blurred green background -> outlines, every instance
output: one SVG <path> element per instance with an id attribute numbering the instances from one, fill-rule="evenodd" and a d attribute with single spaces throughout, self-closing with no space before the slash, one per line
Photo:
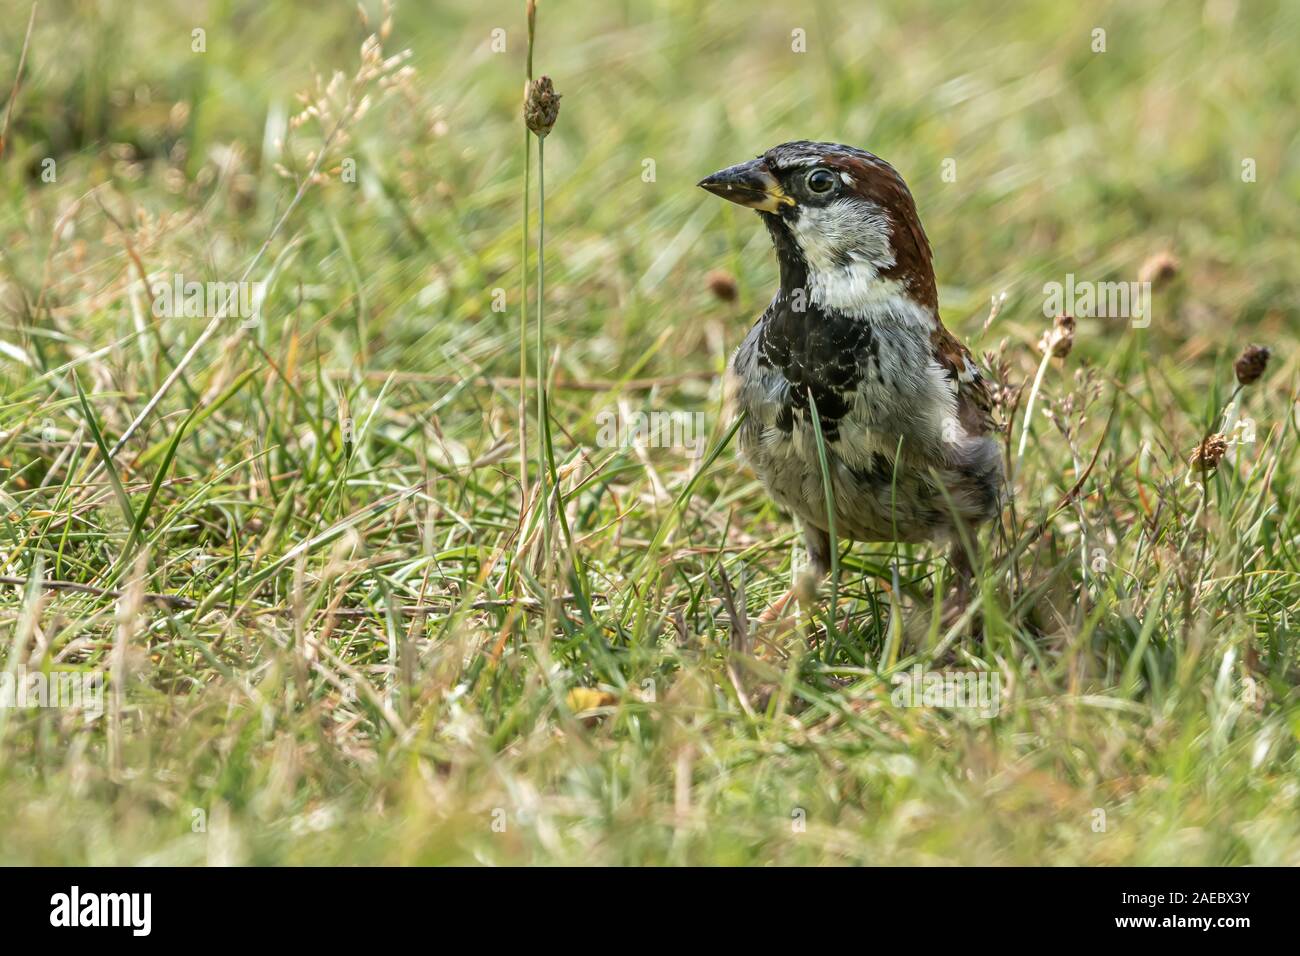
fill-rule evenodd
<path id="1" fill-rule="evenodd" d="M 552 74 L 565 100 L 547 151 L 553 325 L 573 374 L 616 375 L 674 323 L 674 357 L 704 350 L 709 303 L 699 283 L 664 286 L 706 263 L 732 268 L 741 280 L 743 316 L 766 301 L 774 266 L 749 215 L 710 203 L 693 185 L 703 174 L 792 138 L 828 139 L 867 147 L 897 165 L 911 184 L 935 249 L 944 310 L 958 326 L 1002 289 L 1036 313 L 1042 284 L 1072 272 L 1091 279 L 1132 278 L 1147 255 L 1171 247 L 1189 261 L 1187 295 L 1169 305 L 1151 348 L 1172 348 L 1229 322 L 1250 326 L 1294 309 L 1297 195 L 1297 76 L 1290 50 L 1300 12 L 1295 3 L 1214 3 L 1110 4 L 1089 10 L 1058 4 L 788 4 L 766 9 L 726 3 L 542 3 L 537 71 Z M 348 72 L 365 31 L 350 3 L 54 2 L 42 4 L 6 172 L 7 216 L 16 217 L 45 156 L 59 161 L 62 194 L 109 178 L 153 214 L 224 202 L 252 237 L 265 232 L 286 190 L 272 169 L 284 122 L 313 73 Z M 508 316 L 492 316 L 485 290 L 501 284 L 514 296 L 522 155 L 518 117 L 526 44 L 521 3 L 441 3 L 398 7 L 389 52 L 409 46 L 419 78 L 361 125 L 347 154 L 357 161 L 358 188 L 321 190 L 306 221 L 307 260 L 333 270 L 335 227 L 346 233 L 368 306 L 384 318 L 370 347 L 376 367 L 437 367 L 449 339 L 473 360 L 510 369 Z M 221 222 L 177 252 L 225 269 L 249 254 L 232 223 Z M 26 20 L 26 5 L 12 1 L 0 27 L 0 71 L 11 77 Z M 190 52 L 194 28 L 207 30 L 207 52 Z M 1256 182 L 1240 181 L 1244 159 L 1255 161 Z M 794 30 L 804 31 L 806 53 L 792 51 Z M 943 160 L 955 160 L 955 182 L 943 181 Z M 1104 30 L 1105 53 L 1093 53 L 1097 29 Z M 503 30 L 504 52 L 493 52 L 494 30 Z M 653 160 L 655 182 L 641 178 Z"/>

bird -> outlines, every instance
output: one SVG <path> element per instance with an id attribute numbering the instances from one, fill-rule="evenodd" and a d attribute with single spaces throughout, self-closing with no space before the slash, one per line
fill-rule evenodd
<path id="1" fill-rule="evenodd" d="M 697 184 L 712 194 L 757 211 L 769 234 L 779 267 L 779 289 L 731 357 L 724 381 L 725 402 L 732 415 L 744 414 L 737 431 L 740 457 L 752 467 L 771 498 L 800 523 L 809 559 L 804 577 L 761 616 L 765 622 L 779 618 L 791 600 L 814 590 L 830 571 L 835 536 L 863 542 L 937 542 L 949 545 L 955 576 L 955 610 L 965 610 L 973 575 L 967 543 L 1002 510 L 1004 474 L 991 384 L 967 349 L 940 320 L 932 252 L 909 187 L 893 166 L 866 150 L 834 143 L 794 140 L 708 176 Z M 825 474 L 830 478 L 832 510 L 828 521 Z"/>

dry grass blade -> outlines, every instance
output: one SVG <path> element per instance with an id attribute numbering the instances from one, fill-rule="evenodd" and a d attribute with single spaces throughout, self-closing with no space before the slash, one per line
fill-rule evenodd
<path id="1" fill-rule="evenodd" d="M 0 124 L 0 161 L 3 161 L 6 150 L 9 130 L 13 112 L 19 93 L 37 10 L 37 4 L 33 2 L 19 58 L 12 89 L 6 105 L 3 120 Z"/>

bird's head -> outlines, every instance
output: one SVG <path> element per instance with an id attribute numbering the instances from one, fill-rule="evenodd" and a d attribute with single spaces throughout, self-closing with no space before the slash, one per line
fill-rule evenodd
<path id="1" fill-rule="evenodd" d="M 768 226 L 780 261 L 783 286 L 805 286 L 813 304 L 859 314 L 884 307 L 900 297 L 922 313 L 936 314 L 937 298 L 930 249 L 908 186 L 892 166 L 867 151 L 837 144 L 800 141 L 778 145 L 755 159 L 718 171 L 698 184 L 707 191 L 758 211 Z"/>

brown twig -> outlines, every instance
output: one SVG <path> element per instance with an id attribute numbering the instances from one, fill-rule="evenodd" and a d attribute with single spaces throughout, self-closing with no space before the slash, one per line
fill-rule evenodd
<path id="1" fill-rule="evenodd" d="M 68 581 L 47 579 L 39 581 L 41 588 L 87 594 L 99 597 L 121 598 L 126 592 L 116 589 L 109 589 Z M 467 606 L 472 610 L 487 610 L 516 607 L 532 610 L 541 610 L 545 604 L 538 598 L 523 598 L 476 601 Z M 198 607 L 199 601 L 177 595 L 145 592 L 141 597 L 144 601 L 182 610 Z M 459 606 L 451 602 L 439 604 L 422 604 L 400 606 L 399 613 L 405 617 L 414 617 L 435 612 L 449 613 Z M 375 616 L 377 612 L 364 608 L 340 608 L 321 612 L 327 617 L 357 619 Z M 20 587 L 27 587 L 33 579 L 16 576 L 0 576 L 0 583 Z M 552 599 L 571 604 L 578 599 L 574 594 L 565 594 Z M 289 613 L 291 608 L 273 609 L 278 613 Z M 593 595 L 595 599 L 604 595 Z"/>
<path id="2" fill-rule="evenodd" d="M 39 582 L 42 588 L 94 595 L 104 597 L 121 598 L 125 592 L 121 590 L 101 588 L 69 581 L 44 579 Z M 185 609 L 197 606 L 197 602 L 191 599 L 173 595 L 145 593 L 141 596 L 145 601 L 159 604 L 178 609 Z M 6 584 L 18 587 L 27 587 L 31 582 L 30 578 L 11 576 L 0 576 L 0 584 Z"/>
<path id="3" fill-rule="evenodd" d="M 707 381 L 718 377 L 715 371 L 698 370 L 659 377 L 621 380 L 615 379 L 593 379 L 578 381 L 555 380 L 547 384 L 551 390 L 602 392 L 623 389 L 641 391 L 657 387 L 670 386 L 693 381 Z M 360 373 L 366 379 L 445 385 L 461 384 L 468 379 L 486 381 L 491 387 L 499 389 L 517 389 L 521 380 L 517 377 L 479 377 L 462 375 L 442 375 L 427 373 L 374 370 L 367 370 Z M 326 374 L 334 378 L 350 378 L 354 373 L 350 370 L 330 370 Z M 531 388 L 536 381 L 530 377 L 525 384 Z"/>

